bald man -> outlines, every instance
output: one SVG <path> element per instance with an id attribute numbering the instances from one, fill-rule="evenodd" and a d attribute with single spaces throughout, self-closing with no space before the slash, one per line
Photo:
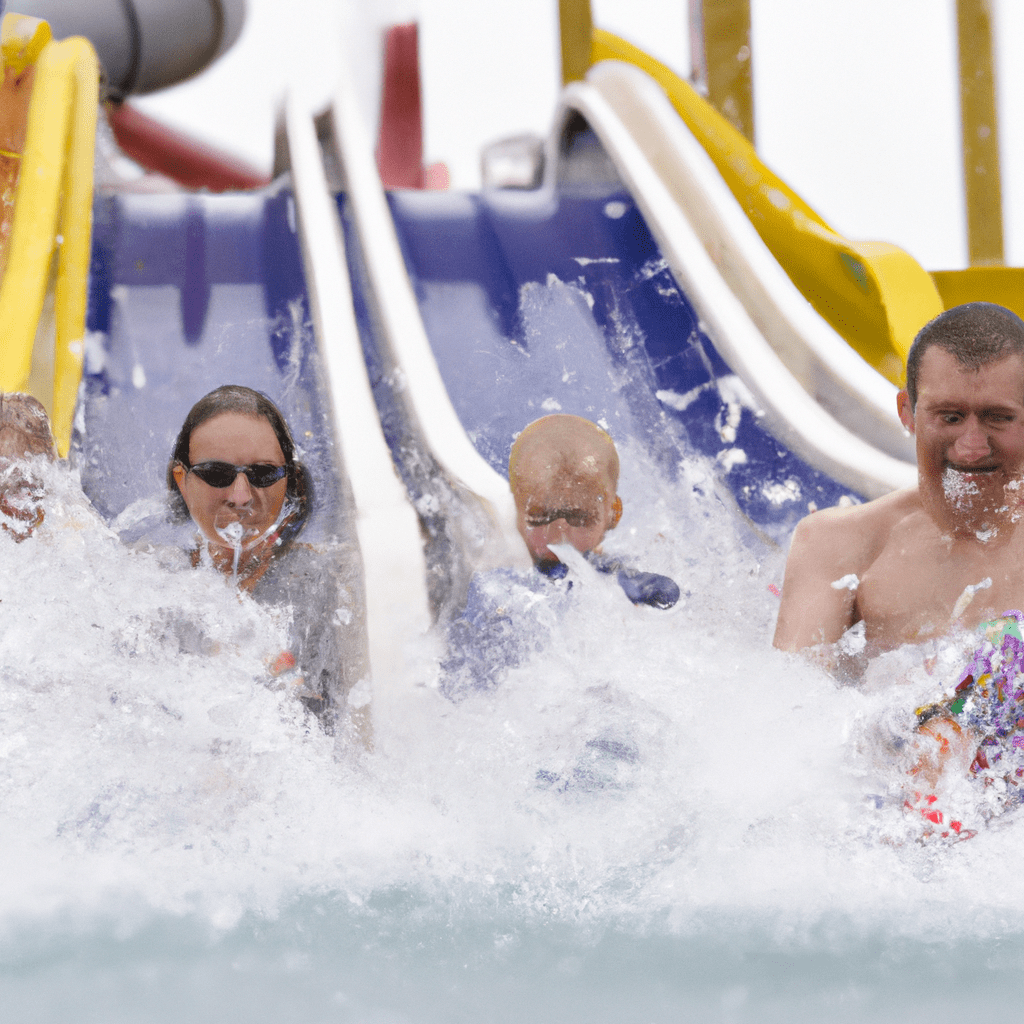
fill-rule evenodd
<path id="1" fill-rule="evenodd" d="M 622 503 L 616 492 L 619 472 L 618 455 L 610 436 L 594 424 L 580 417 L 559 414 L 544 417 L 528 425 L 513 444 L 509 462 L 509 479 L 517 510 L 517 525 L 536 566 L 544 573 L 561 564 L 548 545 L 567 542 L 583 554 L 598 549 L 606 532 L 617 525 L 622 515 Z"/>
<path id="2" fill-rule="evenodd" d="M 557 557 L 549 545 L 567 543 L 586 556 L 600 573 L 614 574 L 632 603 L 670 609 L 678 600 L 680 588 L 668 577 L 626 569 L 620 562 L 600 556 L 600 547 L 606 532 L 618 526 L 624 508 L 618 495 L 619 455 L 609 434 L 590 421 L 574 415 L 556 414 L 538 419 L 526 427 L 513 444 L 509 462 L 510 485 L 517 509 L 517 525 L 538 571 L 557 580 L 566 576 L 568 569 Z"/>
<path id="3" fill-rule="evenodd" d="M 519 664 L 536 648 L 550 626 L 551 615 L 537 615 L 537 596 L 563 596 L 572 586 L 568 568 L 550 547 L 567 542 L 583 555 L 598 572 L 613 576 L 633 604 L 662 609 L 671 608 L 680 598 L 679 586 L 666 576 L 638 571 L 599 553 L 605 533 L 617 525 L 624 509 L 617 493 L 620 460 L 611 437 L 594 423 L 577 416 L 558 414 L 544 417 L 527 426 L 513 444 L 509 462 L 510 485 L 517 509 L 517 525 L 538 572 L 527 578 L 508 569 L 476 574 L 471 584 L 465 611 L 449 628 L 440 688 L 445 695 L 455 700 L 474 690 L 493 690 L 504 670 Z M 559 590 L 550 585 L 565 579 Z"/>

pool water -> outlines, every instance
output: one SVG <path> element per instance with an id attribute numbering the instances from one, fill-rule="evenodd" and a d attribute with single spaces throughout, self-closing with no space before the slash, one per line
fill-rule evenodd
<path id="1" fill-rule="evenodd" d="M 490 691 L 453 703 L 440 696 L 436 636 L 412 654 L 415 713 L 392 733 L 380 722 L 375 751 L 326 735 L 287 692 L 273 690 L 264 662 L 281 649 L 287 623 L 232 591 L 217 574 L 189 568 L 175 551 L 126 548 L 84 501 L 73 470 L 39 467 L 48 494 L 44 523 L 22 544 L 0 535 L 0 794 L 0 1004 L 11 1021 L 622 1021 L 920 1020 L 981 1009 L 1010 1010 L 1024 969 L 1024 897 L 1013 876 L 1023 821 L 1008 815 L 966 843 L 920 842 L 921 826 L 902 812 L 903 765 L 896 741 L 909 735 L 913 708 L 955 674 L 960 649 L 931 649 L 930 676 L 916 650 L 882 658 L 863 686 L 839 686 L 817 668 L 769 647 L 785 553 L 754 535 L 716 494 L 708 465 L 689 460 L 670 483 L 628 445 L 623 448 L 625 517 L 605 549 L 679 580 L 685 597 L 669 612 L 631 606 L 608 577 L 578 578 L 570 594 L 526 604 L 512 586 L 508 608 L 524 629 L 548 616 L 531 655 Z"/>

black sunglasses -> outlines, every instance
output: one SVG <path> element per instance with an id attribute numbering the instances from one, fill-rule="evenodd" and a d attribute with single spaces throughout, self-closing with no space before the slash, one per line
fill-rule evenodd
<path id="1" fill-rule="evenodd" d="M 220 461 L 206 461 L 190 467 L 186 465 L 186 469 L 194 474 L 205 483 L 214 488 L 227 488 L 233 485 L 239 473 L 244 473 L 251 486 L 260 489 L 267 488 L 288 475 L 288 467 L 267 464 L 235 465 Z"/>

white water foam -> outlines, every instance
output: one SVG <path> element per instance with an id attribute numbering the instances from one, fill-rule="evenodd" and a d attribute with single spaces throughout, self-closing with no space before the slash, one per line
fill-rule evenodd
<path id="1" fill-rule="evenodd" d="M 947 500 L 953 507 L 963 510 L 970 510 L 973 506 L 973 498 L 980 494 L 980 490 L 976 481 L 968 478 L 968 474 L 948 466 L 943 472 L 942 481 L 943 490 Z"/>
<path id="2" fill-rule="evenodd" d="M 662 483 L 627 448 L 622 490 L 627 512 L 605 549 L 679 580 L 685 596 L 671 612 L 632 607 L 608 576 L 578 580 L 553 637 L 494 689 L 453 704 L 435 692 L 436 666 L 425 654 L 418 673 L 421 714 L 396 756 L 337 746 L 289 695 L 271 690 L 265 662 L 284 646 L 284 625 L 210 571 L 190 569 L 176 553 L 126 550 L 78 497 L 75 480 L 60 468 L 43 468 L 49 493 L 44 524 L 21 545 L 0 535 L 0 779 L 5 823 L 0 838 L 0 875 L 20 882 L 0 890 L 0 936 L 67 928 L 58 921 L 108 920 L 127 935 L 147 922 L 185 915 L 227 932 L 254 915 L 269 921 L 294 901 L 325 894 L 357 929 L 379 919 L 382 893 L 409 892 L 443 918 L 487 915 L 500 935 L 561 921 L 584 947 L 607 928 L 683 937 L 766 928 L 781 941 L 817 944 L 828 921 L 842 920 L 855 933 L 965 942 L 1024 932 L 1020 887 L 993 884 L 993 864 L 1014 862 L 1024 819 L 1012 818 L 956 846 L 918 844 L 919 828 L 900 811 L 906 763 L 897 749 L 912 733 L 914 707 L 939 695 L 961 666 L 965 640 L 894 652 L 874 661 L 863 687 L 840 687 L 806 661 L 770 648 L 784 553 L 745 535 L 707 484 L 708 466 L 684 464 L 677 484 Z"/>

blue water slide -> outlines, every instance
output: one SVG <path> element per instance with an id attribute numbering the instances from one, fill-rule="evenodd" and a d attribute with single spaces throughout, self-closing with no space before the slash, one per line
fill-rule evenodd
<path id="1" fill-rule="evenodd" d="M 784 537 L 812 501 L 821 507 L 833 505 L 849 490 L 794 455 L 765 428 L 750 394 L 722 358 L 703 327 L 692 304 L 673 277 L 637 205 L 619 181 L 608 180 L 599 188 L 568 183 L 553 196 L 507 197 L 499 193 L 470 196 L 391 195 L 391 207 L 432 347 L 463 424 L 489 463 L 504 473 L 512 439 L 525 424 L 550 411 L 573 413 L 607 425 L 614 438 L 639 440 L 666 475 L 674 476 L 681 458 L 698 454 L 712 459 L 742 514 L 775 537 Z"/>
<path id="2" fill-rule="evenodd" d="M 707 459 L 739 516 L 760 534 L 782 542 L 808 509 L 874 496 L 911 481 L 912 467 L 843 426 L 788 372 L 714 268 L 686 221 L 614 114 L 591 87 L 576 85 L 568 89 L 549 145 L 544 185 L 533 191 L 491 189 L 477 195 L 402 191 L 387 197 L 387 223 L 360 210 L 377 199 L 356 185 L 338 197 L 367 362 L 391 447 L 415 501 L 431 490 L 431 479 L 408 468 L 423 461 L 423 445 L 410 421 L 428 421 L 433 398 L 416 395 L 418 374 L 405 372 L 399 347 L 409 352 L 410 315 L 403 329 L 389 328 L 387 307 L 406 288 L 413 297 L 423 337 L 460 425 L 495 474 L 504 474 L 510 443 L 525 424 L 551 410 L 576 413 L 606 425 L 616 439 L 638 442 L 670 478 L 684 458 Z M 346 183 L 358 179 L 352 168 L 367 158 L 345 139 L 344 119 L 336 113 L 334 146 Z M 389 233 L 401 258 L 386 269 L 374 268 L 374 254 Z"/>
<path id="3" fill-rule="evenodd" d="M 266 392 L 284 411 L 324 500 L 318 502 L 310 534 L 321 536 L 339 529 L 338 502 L 339 482 L 315 336 L 310 327 L 305 277 L 294 224 L 294 199 L 286 189 L 272 193 L 233 197 L 109 194 L 96 198 L 87 328 L 90 333 L 75 442 L 84 489 L 102 514 L 113 519 L 134 502 L 160 492 L 174 441 L 189 407 L 211 389 L 226 383 L 242 383 Z"/>

